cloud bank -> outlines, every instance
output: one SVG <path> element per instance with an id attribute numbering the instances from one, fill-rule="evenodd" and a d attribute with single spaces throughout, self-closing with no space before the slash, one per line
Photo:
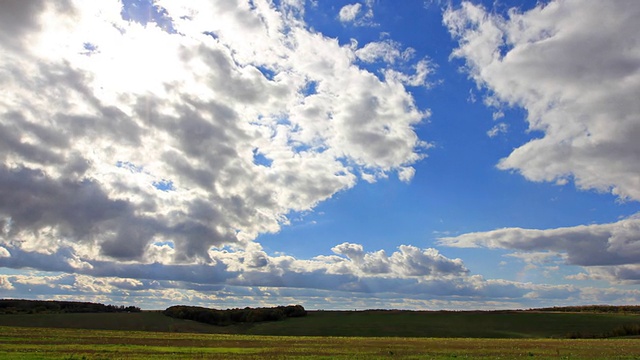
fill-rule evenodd
<path id="1" fill-rule="evenodd" d="M 535 229 L 507 228 L 484 232 L 469 233 L 454 237 L 444 237 L 439 239 L 439 244 L 444 246 L 466 248 L 484 247 L 494 249 L 505 249 L 521 251 L 527 254 L 538 254 L 542 251 L 546 252 L 546 256 L 556 254 L 562 257 L 566 264 L 584 267 L 591 274 L 590 278 L 614 281 L 629 281 L 636 282 L 640 281 L 640 219 L 637 215 L 614 223 L 593 225 L 588 225 L 542 230 Z"/>
<path id="2" fill-rule="evenodd" d="M 303 303 L 309 308 L 342 309 L 366 308 L 462 309 L 518 308 L 565 303 L 603 301 L 617 295 L 616 301 L 639 298 L 639 291 L 584 287 L 580 288 L 570 285 L 548 285 L 485 279 L 481 276 L 471 275 L 459 259 L 449 259 L 434 249 L 424 249 L 403 245 L 389 255 L 382 251 L 366 252 L 361 244 L 343 243 L 331 249 L 337 255 L 317 257 L 309 260 L 299 260 L 287 255 L 269 256 L 256 244 L 244 251 L 210 251 L 216 264 L 169 265 L 132 263 L 128 264 L 79 259 L 69 250 L 60 250 L 54 256 L 58 261 L 53 263 L 50 256 L 9 247 L 10 256 L 0 259 L 0 266 L 16 267 L 27 264 L 50 272 L 0 276 L 0 285 L 16 298 L 35 291 L 43 298 L 104 300 L 144 304 L 145 308 L 162 308 L 177 302 L 224 307 L 255 305 L 273 305 L 287 301 Z"/>

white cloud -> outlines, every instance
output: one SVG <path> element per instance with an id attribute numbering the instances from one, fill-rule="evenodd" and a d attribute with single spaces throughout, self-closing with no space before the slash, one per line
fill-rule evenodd
<path id="1" fill-rule="evenodd" d="M 363 47 L 355 51 L 355 55 L 362 61 L 369 63 L 381 60 L 387 63 L 394 63 L 397 59 L 401 57 L 400 44 L 391 40 L 385 40 L 381 41 L 368 43 Z"/>
<path id="2" fill-rule="evenodd" d="M 362 8 L 362 4 L 360 3 L 355 3 L 353 4 L 349 4 L 344 6 L 340 9 L 338 17 L 341 22 L 350 22 L 354 21 L 356 17 L 361 10 Z"/>
<path id="3" fill-rule="evenodd" d="M 338 17 L 339 20 L 344 23 L 350 23 L 356 26 L 374 27 L 379 25 L 373 21 L 374 15 L 373 6 L 375 1 L 371 0 L 365 0 L 364 5 L 360 3 L 349 4 L 342 7 L 339 12 Z"/>
<path id="4" fill-rule="evenodd" d="M 488 131 L 487 132 L 487 136 L 491 138 L 492 138 L 500 134 L 505 134 L 508 130 L 508 124 L 504 123 L 498 123 Z"/>
<path id="5" fill-rule="evenodd" d="M 73 268 L 77 269 L 81 269 L 86 268 L 91 269 L 92 265 L 89 263 L 80 259 L 77 255 L 73 255 L 73 256 L 67 259 L 67 263 Z"/>
<path id="6" fill-rule="evenodd" d="M 433 71 L 431 60 L 426 59 L 422 59 L 412 66 L 414 73 L 412 74 L 403 72 L 389 68 L 384 70 L 385 79 L 389 81 L 396 81 L 407 86 L 411 86 L 415 87 L 422 86 L 429 88 L 433 85 L 428 79 L 428 77 Z"/>
<path id="7" fill-rule="evenodd" d="M 493 120 L 497 120 L 503 118 L 505 115 L 503 111 L 501 110 L 497 110 L 499 111 L 495 111 L 492 115 Z"/>
<path id="8" fill-rule="evenodd" d="M 391 82 L 397 82 L 406 86 L 423 86 L 428 87 L 432 85 L 428 80 L 428 76 L 432 74 L 434 66 L 428 57 L 413 63 L 410 67 L 406 65 L 413 57 L 415 53 L 415 49 L 409 47 L 403 50 L 401 43 L 388 39 L 380 41 L 371 42 L 360 48 L 355 51 L 355 55 L 361 62 L 370 63 L 383 62 L 388 67 L 382 70 L 386 81 Z M 355 42 L 353 48 L 357 48 L 357 42 Z"/>
<path id="9" fill-rule="evenodd" d="M 7 290 L 14 290 L 14 286 L 12 284 L 9 280 L 9 276 L 1 275 L 0 276 L 0 289 Z"/>
<path id="10" fill-rule="evenodd" d="M 411 167 L 406 167 L 400 170 L 398 175 L 400 180 L 406 182 L 410 182 L 413 178 L 415 175 L 415 168 Z"/>
<path id="11" fill-rule="evenodd" d="M 7 95 L 0 98 L 0 217 L 2 221 L 2 250 L 22 252 L 23 259 L 9 258 L 23 264 L 28 253 L 32 268 L 101 273 L 113 261 L 127 261 L 131 264 L 214 264 L 209 249 L 228 245 L 246 247 L 261 233 L 278 232 L 290 212 L 308 210 L 342 190 L 354 187 L 360 174 L 370 182 L 394 173 L 405 182 L 413 176 L 413 164 L 424 157 L 425 143 L 419 139 L 414 129 L 429 113 L 417 108 L 411 94 L 398 81 L 382 80 L 357 66 L 355 50 L 307 29 L 301 17 L 304 7 L 301 1 L 286 1 L 277 8 L 269 2 L 235 3 L 193 0 L 185 2 L 158 1 L 176 32 L 167 32 L 152 22 L 145 25 L 122 20 L 118 1 L 93 2 L 73 1 L 61 5 L 33 2 L 0 3 L 0 34 L 14 34 L 1 42 L 2 79 Z M 260 269 L 264 259 L 254 253 L 246 263 Z"/>
<path id="12" fill-rule="evenodd" d="M 486 88 L 495 103 L 523 107 L 528 113 L 527 120 L 531 130 L 541 131 L 544 135 L 521 146 L 499 162 L 499 168 L 516 170 L 529 180 L 554 182 L 560 179 L 573 178 L 578 188 L 610 191 L 622 198 L 640 199 L 640 144 L 637 140 L 640 133 L 640 103 L 636 100 L 640 89 L 640 52 L 636 34 L 640 32 L 640 7 L 634 0 L 584 3 L 576 0 L 546 2 L 524 13 L 513 8 L 505 18 L 465 1 L 459 9 L 449 8 L 444 14 L 444 21 L 452 35 L 460 43 L 451 56 L 464 59 L 470 76 L 480 87 Z"/>

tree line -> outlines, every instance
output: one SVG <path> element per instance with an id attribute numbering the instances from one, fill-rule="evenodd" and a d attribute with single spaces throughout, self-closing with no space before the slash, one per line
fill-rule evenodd
<path id="1" fill-rule="evenodd" d="M 0 314 L 32 314 L 55 313 L 104 313 L 127 312 L 140 312 L 141 308 L 134 306 L 126 306 L 107 305 L 99 303 L 66 301 L 56 301 L 12 299 L 0 299 Z"/>
<path id="2" fill-rule="evenodd" d="M 276 321 L 283 320 L 290 317 L 300 317 L 308 315 L 306 311 L 301 305 L 280 306 L 268 308 L 252 308 L 248 307 L 223 310 L 202 307 L 178 305 L 167 308 L 163 313 L 167 316 L 179 319 L 186 319 L 214 325 L 225 326 L 237 323 L 251 323 L 267 321 Z"/>
<path id="3" fill-rule="evenodd" d="M 633 314 L 635 313 L 640 314 L 640 305 L 585 305 L 583 306 L 575 306 L 553 307 L 530 309 L 530 311 L 564 312 L 577 312 L 600 313 L 628 313 Z"/>

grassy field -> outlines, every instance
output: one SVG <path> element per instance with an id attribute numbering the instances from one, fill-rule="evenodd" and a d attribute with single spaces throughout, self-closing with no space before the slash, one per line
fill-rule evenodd
<path id="1" fill-rule="evenodd" d="M 640 324 L 639 315 L 620 314 L 566 313 L 514 312 L 435 312 L 377 311 L 343 312 L 328 311 L 310 312 L 306 317 L 292 318 L 282 321 L 226 326 L 214 326 L 187 320 L 176 319 L 165 316 L 160 312 L 147 311 L 139 313 L 50 314 L 24 315 L 0 315 L 0 326 L 14 326 L 78 328 L 110 330 L 153 331 L 187 333 L 218 333 L 250 335 L 326 336 L 393 337 L 534 338 L 565 338 L 568 334 L 580 332 L 583 336 L 600 335 L 627 324 Z"/>
<path id="2" fill-rule="evenodd" d="M 0 359 L 64 359 L 68 360 L 163 359 L 382 359 L 619 359 L 640 359 L 640 341 L 632 339 L 585 340 L 535 339 L 479 339 L 457 338 L 411 338 L 395 337 L 391 338 L 351 337 L 305 337 L 289 336 L 285 337 L 240 335 L 94 330 L 38 328 L 28 327 L 0 327 Z"/>

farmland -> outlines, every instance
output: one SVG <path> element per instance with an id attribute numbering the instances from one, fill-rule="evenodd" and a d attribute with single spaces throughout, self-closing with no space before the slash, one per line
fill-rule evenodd
<path id="1" fill-rule="evenodd" d="M 468 338 L 334 337 L 268 336 L 122 331 L 30 328 L 25 327 L 0 327 L 0 359 L 84 359 L 88 360 L 127 359 L 335 359 L 448 359 L 464 358 L 487 359 L 640 359 L 640 341 L 632 339 L 582 340 L 540 339 L 472 339 Z"/>

